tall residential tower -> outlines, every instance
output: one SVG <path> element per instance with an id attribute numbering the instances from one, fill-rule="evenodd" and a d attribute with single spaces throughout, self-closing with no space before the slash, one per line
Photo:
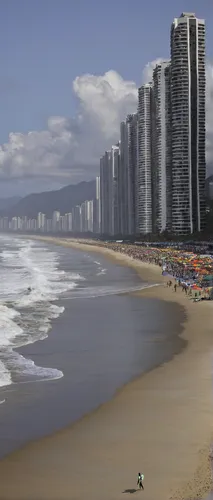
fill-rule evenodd
<path id="1" fill-rule="evenodd" d="M 148 83 L 140 87 L 138 91 L 138 158 L 137 181 L 137 232 L 143 234 L 152 233 L 152 84 Z"/>
<path id="2" fill-rule="evenodd" d="M 205 20 L 197 19 L 193 13 L 183 13 L 180 17 L 174 19 L 171 29 L 171 101 L 172 123 L 172 231 L 177 234 L 186 234 L 201 231 L 205 225 L 205 179 L 206 171 L 205 148 Z"/>
<path id="3" fill-rule="evenodd" d="M 171 231 L 172 189 L 172 175 L 171 142 L 171 111 L 170 88 L 170 62 L 166 61 L 159 64 L 157 64 L 153 72 L 153 128 L 152 132 L 153 150 L 152 187 L 153 191 L 152 195 L 153 211 L 153 232 L 157 234 L 166 230 Z"/>

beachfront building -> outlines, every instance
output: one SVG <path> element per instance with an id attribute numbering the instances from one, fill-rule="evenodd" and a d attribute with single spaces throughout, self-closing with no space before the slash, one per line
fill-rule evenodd
<path id="1" fill-rule="evenodd" d="M 197 19 L 193 13 L 183 13 L 179 18 L 175 18 L 171 27 L 171 100 L 172 122 L 172 183 L 173 187 L 172 196 L 172 231 L 177 234 L 186 234 L 201 231 L 205 225 L 205 182 L 206 170 L 205 147 L 205 27 L 205 20 Z"/>
<path id="2" fill-rule="evenodd" d="M 66 231 L 68 231 L 68 232 L 72 231 L 72 213 L 70 212 L 71 213 L 66 213 L 64 217 L 65 217 L 65 222 L 66 220 L 65 224 L 66 226 Z"/>
<path id="3" fill-rule="evenodd" d="M 171 66 L 169 60 L 156 65 L 153 74 L 153 91 L 152 108 L 153 112 L 152 117 L 152 137 L 153 145 L 152 150 L 153 154 L 152 175 L 152 200 L 153 222 L 153 233 L 160 233 L 166 230 L 171 231 L 172 201 L 172 170 L 171 147 L 171 112 L 170 89 L 170 72 Z"/>
<path id="4" fill-rule="evenodd" d="M 94 207 L 93 200 L 88 200 L 90 201 L 86 201 L 86 207 L 87 225 L 87 229 L 89 232 L 93 232 L 94 222 L 93 224 L 94 212 Z"/>
<path id="5" fill-rule="evenodd" d="M 118 177 L 120 161 L 120 149 L 119 145 L 113 145 L 111 149 L 111 182 L 112 184 L 110 189 L 111 195 L 111 219 L 112 217 L 111 224 L 111 235 L 118 235 L 120 230 L 119 223 L 119 207 L 118 184 Z"/>
<path id="6" fill-rule="evenodd" d="M 137 188 L 136 190 L 137 182 L 137 170 L 138 148 L 138 117 L 137 113 L 128 115 L 126 120 L 127 128 L 127 144 L 128 150 L 127 167 L 127 186 L 128 208 L 128 234 L 130 235 L 135 234 L 136 230 L 136 198 Z"/>
<path id="7" fill-rule="evenodd" d="M 77 233 L 82 231 L 82 221 L 81 206 L 77 205 L 72 208 L 72 230 Z"/>
<path id="8" fill-rule="evenodd" d="M 111 151 L 106 151 L 104 155 L 100 158 L 100 194 L 101 200 L 100 204 L 101 212 L 101 234 L 108 235 L 112 233 L 112 170 Z"/>
<path id="9" fill-rule="evenodd" d="M 100 233 L 101 225 L 101 207 L 100 188 L 100 176 L 97 176 L 96 179 L 96 196 L 94 202 L 94 232 L 98 234 Z"/>
<path id="10" fill-rule="evenodd" d="M 45 229 L 46 215 L 40 212 L 39 211 L 37 218 L 37 228 L 40 230 Z"/>
<path id="11" fill-rule="evenodd" d="M 120 160 L 119 183 L 119 203 L 120 225 L 120 235 L 130 235 L 135 233 L 135 227 L 136 195 L 136 184 L 137 162 L 137 128 L 138 126 L 137 113 L 128 115 L 125 121 L 121 122 L 120 129 Z"/>
<path id="12" fill-rule="evenodd" d="M 54 232 L 56 232 L 60 229 L 59 228 L 60 212 L 59 211 L 55 211 L 53 212 L 52 221 L 52 228 Z"/>
<path id="13" fill-rule="evenodd" d="M 137 178 L 137 232 L 143 234 L 152 233 L 152 83 L 148 83 L 141 86 L 138 90 L 138 155 Z"/>
<path id="14" fill-rule="evenodd" d="M 127 125 L 126 121 L 122 121 L 120 125 L 120 161 L 119 184 L 119 196 L 120 218 L 120 235 L 128 235 L 128 138 Z"/>

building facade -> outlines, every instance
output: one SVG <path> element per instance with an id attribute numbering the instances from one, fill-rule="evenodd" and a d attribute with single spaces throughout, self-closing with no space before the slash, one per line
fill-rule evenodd
<path id="1" fill-rule="evenodd" d="M 138 91 L 138 157 L 137 180 L 137 233 L 144 234 L 152 233 L 152 84 L 148 83 L 140 87 Z"/>
<path id="2" fill-rule="evenodd" d="M 171 109 L 170 90 L 171 68 L 170 61 L 167 61 L 157 64 L 153 72 L 153 95 L 152 104 L 153 108 L 152 121 L 153 125 L 152 136 L 153 145 L 152 150 L 152 194 L 153 216 L 153 233 L 160 233 L 166 230 L 171 231 L 172 203 L 172 168 L 171 145 Z"/>
<path id="3" fill-rule="evenodd" d="M 111 195 L 111 219 L 112 217 L 111 224 L 111 235 L 118 235 L 120 231 L 119 220 L 119 204 L 118 181 L 118 177 L 120 162 L 120 150 L 119 146 L 114 146 L 113 144 L 111 151 L 111 182 L 112 184 L 110 189 Z"/>
<path id="4" fill-rule="evenodd" d="M 100 158 L 100 186 L 101 204 L 100 202 L 101 210 L 101 233 L 107 235 L 112 234 L 112 170 L 111 151 L 106 151 L 104 155 Z"/>
<path id="5" fill-rule="evenodd" d="M 96 179 L 96 195 L 94 203 L 94 232 L 97 234 L 99 234 L 101 229 L 101 207 L 100 188 L 100 176 L 97 176 Z"/>
<path id="6" fill-rule="evenodd" d="M 205 225 L 205 180 L 206 170 L 205 147 L 205 21 L 198 19 L 192 13 L 183 13 L 179 18 L 175 18 L 171 28 L 171 99 L 172 121 L 172 231 L 177 234 L 186 234 L 201 231 Z"/>
<path id="7" fill-rule="evenodd" d="M 120 235 L 128 235 L 128 138 L 127 125 L 126 121 L 122 121 L 120 125 L 120 156 L 119 179 L 119 202 L 120 224 Z"/>

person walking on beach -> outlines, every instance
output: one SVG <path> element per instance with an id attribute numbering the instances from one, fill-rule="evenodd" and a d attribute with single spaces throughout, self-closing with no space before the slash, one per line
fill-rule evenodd
<path id="1" fill-rule="evenodd" d="M 137 481 L 137 485 L 139 489 L 143 489 L 144 490 L 143 482 L 144 478 L 143 473 L 142 475 L 139 471 Z"/>

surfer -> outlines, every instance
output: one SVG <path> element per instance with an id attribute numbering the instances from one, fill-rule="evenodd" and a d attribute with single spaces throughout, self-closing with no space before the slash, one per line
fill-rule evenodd
<path id="1" fill-rule="evenodd" d="M 32 290 L 31 286 L 30 288 L 29 286 L 27 290 L 29 291 L 27 292 L 29 292 L 33 291 Z"/>
<path id="2" fill-rule="evenodd" d="M 143 482 L 144 478 L 144 475 L 139 472 L 138 474 L 137 483 L 139 489 L 143 489 L 144 490 Z"/>

